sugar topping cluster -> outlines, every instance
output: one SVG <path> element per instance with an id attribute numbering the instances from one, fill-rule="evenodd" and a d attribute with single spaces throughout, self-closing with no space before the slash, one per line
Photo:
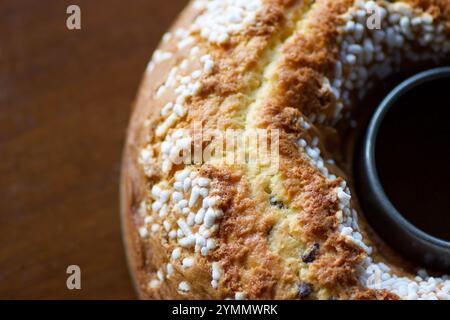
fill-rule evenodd
<path id="1" fill-rule="evenodd" d="M 262 0 L 197 0 L 193 3 L 198 9 L 206 11 L 205 13 L 198 17 L 194 23 L 193 30 L 197 31 L 201 37 L 209 41 L 209 42 L 221 45 L 229 41 L 232 34 L 236 34 L 243 30 L 255 20 L 257 13 L 262 9 Z"/>
<path id="2" fill-rule="evenodd" d="M 371 289 L 384 289 L 393 292 L 403 299 L 414 300 L 450 300 L 450 280 L 448 276 L 436 277 L 429 276 L 426 271 L 422 270 L 419 271 L 417 276 L 413 279 L 396 275 L 392 271 L 390 267 L 382 263 L 374 263 L 372 259 L 369 256 L 364 263 L 364 270 L 361 276 L 361 282 Z"/>
<path id="3" fill-rule="evenodd" d="M 211 56 L 209 55 L 204 55 L 200 57 L 201 64 L 203 64 L 202 69 L 197 69 L 186 75 L 183 71 L 189 68 L 189 60 L 183 60 L 180 65 L 172 68 L 165 83 L 160 86 L 156 94 L 157 98 L 161 98 L 169 89 L 171 94 L 176 93 L 176 99 L 167 103 L 162 110 L 161 115 L 165 120 L 156 128 L 156 135 L 162 138 L 168 133 L 169 129 L 173 128 L 177 123 L 187 115 L 187 108 L 188 100 L 197 94 L 198 94 L 201 89 L 201 83 L 200 78 L 203 76 L 207 76 L 213 71 L 215 64 Z M 199 47 L 193 47 L 190 51 L 192 59 L 196 57 L 200 51 Z"/>
<path id="4" fill-rule="evenodd" d="M 360 231 L 358 223 L 358 216 L 356 210 L 351 208 L 351 192 L 345 180 L 334 190 L 339 201 L 339 209 L 336 214 L 336 217 L 339 223 L 339 231 L 342 237 L 360 247 L 369 255 L 372 253 L 372 248 L 363 242 L 363 237 Z M 334 160 L 330 159 L 325 160 L 321 155 L 321 151 L 318 144 L 319 140 L 318 137 L 313 137 L 309 145 L 305 139 L 301 138 L 297 141 L 298 146 L 302 149 L 309 159 L 311 164 L 319 170 L 326 179 L 331 180 L 336 180 L 337 176 L 331 173 L 327 165 L 334 165 Z M 309 130 L 311 127 L 302 116 L 299 120 L 300 125 L 306 130 Z"/>
<path id="5" fill-rule="evenodd" d="M 216 244 L 213 235 L 217 232 L 219 219 L 223 216 L 223 212 L 218 208 L 219 197 L 213 195 L 212 183 L 210 179 L 200 176 L 197 171 L 186 168 L 175 173 L 175 181 L 171 184 L 164 181 L 154 185 L 151 191 L 152 200 L 151 207 L 151 214 L 146 214 L 147 203 L 143 203 L 141 208 L 144 224 L 139 230 L 140 236 L 145 238 L 153 234 L 157 235 L 156 239 L 161 239 L 161 245 L 173 247 L 170 258 L 171 262 L 166 267 L 166 273 L 169 277 L 176 268 L 187 269 L 194 267 L 199 256 L 207 256 L 211 250 L 215 250 Z M 212 278 L 211 285 L 217 289 L 221 273 L 220 265 L 216 262 L 212 264 Z M 154 287 L 157 281 L 161 282 L 165 271 L 160 270 L 157 278 L 151 281 L 150 286 Z M 183 292 L 189 291 L 186 283 L 179 288 Z"/>
<path id="6" fill-rule="evenodd" d="M 340 45 L 339 56 L 335 66 L 334 74 L 331 79 L 325 78 L 324 85 L 334 96 L 336 102 L 333 114 L 311 114 L 311 121 L 321 123 L 328 122 L 333 124 L 349 114 L 353 101 L 363 98 L 366 94 L 376 83 L 396 71 L 404 62 L 435 61 L 447 56 L 450 51 L 450 43 L 446 37 L 444 24 L 433 20 L 432 16 L 427 13 L 417 12 L 406 3 L 398 2 L 393 3 L 357 0 L 352 8 L 342 18 L 344 22 L 340 29 Z"/>
<path id="7" fill-rule="evenodd" d="M 183 160 L 179 155 L 186 155 L 191 148 L 193 140 L 191 136 L 183 129 L 179 129 L 174 131 L 170 134 L 166 136 L 165 140 L 161 144 L 162 170 L 163 174 L 168 175 L 172 169 L 174 165 L 179 164 Z"/>

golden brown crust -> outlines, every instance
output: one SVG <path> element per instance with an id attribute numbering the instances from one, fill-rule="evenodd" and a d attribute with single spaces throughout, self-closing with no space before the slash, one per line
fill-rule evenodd
<path id="1" fill-rule="evenodd" d="M 125 241 L 131 268 L 141 298 L 158 299 L 217 299 L 234 298 L 238 292 L 251 299 L 326 299 L 334 297 L 360 299 L 398 299 L 397 294 L 384 290 L 370 290 L 360 284 L 360 269 L 367 255 L 363 249 L 341 236 L 336 216 L 341 209 L 336 190 L 344 183 L 345 174 L 332 163 L 326 165 L 327 170 L 338 178 L 330 179 L 320 172 L 297 142 L 299 138 L 310 142 L 315 136 L 326 160 L 340 136 L 333 127 L 313 122 L 307 130 L 297 120 L 321 113 L 328 118 L 335 112 L 336 98 L 324 85 L 324 79 L 332 78 L 339 51 L 339 26 L 343 24 L 342 17 L 355 3 L 351 0 L 321 0 L 317 1 L 265 0 L 253 21 L 222 44 L 206 41 L 198 31 L 192 32 L 193 44 L 186 49 L 178 48 L 181 39 L 171 39 L 161 44 L 159 51 L 171 53 L 170 57 L 153 66 L 143 81 L 130 124 L 122 169 L 122 209 Z M 142 203 L 147 203 L 145 211 L 151 211 L 152 187 L 162 182 L 173 184 L 176 171 L 182 170 L 184 166 L 176 166 L 164 173 L 161 147 L 165 135 L 155 134 L 166 119 L 161 113 L 165 105 L 178 98 L 174 88 L 159 90 L 176 66 L 181 78 L 202 67 L 201 55 L 209 55 L 215 63 L 209 73 L 203 73 L 198 80 L 201 85 L 196 95 L 186 97 L 187 115 L 176 122 L 175 128 L 189 128 L 195 122 L 201 123 L 203 130 L 224 129 L 277 129 L 280 133 L 280 163 L 278 173 L 269 172 L 262 166 L 205 164 L 192 166 L 194 171 L 213 182 L 209 196 L 218 196 L 217 209 L 223 212 L 215 236 L 215 249 L 205 256 L 195 253 L 196 260 L 192 267 L 184 268 L 170 256 L 177 247 L 176 242 L 162 235 L 161 231 L 142 237 L 138 230 L 144 223 Z M 442 0 L 412 0 L 413 6 L 446 21 L 450 14 L 450 2 Z M 171 31 L 188 29 L 201 13 L 192 3 L 178 19 Z M 142 149 L 149 145 L 155 153 L 152 174 L 147 176 L 138 160 Z M 222 274 L 216 289 L 211 286 L 211 267 L 216 262 L 220 263 Z M 298 288 L 305 284 L 313 292 L 303 298 Z M 270 204 L 273 195 L 280 199 L 278 208 Z M 362 236 L 371 234 L 362 221 Z M 185 282 L 189 285 L 189 290 L 180 290 L 180 285 Z M 195 57 L 190 50 L 195 47 L 199 53 Z M 213 140 L 203 141 L 203 145 L 214 144 Z M 188 61 L 184 69 L 179 66 Z"/>

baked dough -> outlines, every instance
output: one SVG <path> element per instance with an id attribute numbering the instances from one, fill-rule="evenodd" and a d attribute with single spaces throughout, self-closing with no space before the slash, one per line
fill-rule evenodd
<path id="1" fill-rule="evenodd" d="M 450 299 L 450 282 L 447 276 L 431 276 L 424 270 L 419 271 L 390 251 L 367 226 L 352 193 L 351 176 L 338 146 L 346 143 L 335 124 L 348 125 L 351 110 L 365 108 L 360 102 L 370 88 L 374 87 L 393 72 L 423 63 L 427 65 L 444 64 L 450 52 L 450 0 L 377 1 L 329 0 L 193 0 L 163 39 L 148 66 L 135 105 L 129 128 L 123 163 L 121 193 L 124 235 L 130 265 L 140 297 L 146 299 Z M 229 164 L 213 159 L 185 164 L 173 163 L 171 155 L 190 151 L 197 137 L 191 127 L 200 123 L 203 131 L 234 129 L 245 134 L 256 129 L 279 131 L 279 168 L 274 171 L 261 161 Z M 217 141 L 200 141 L 204 145 L 214 145 Z M 380 18 L 381 28 L 376 28 L 376 17 Z"/>

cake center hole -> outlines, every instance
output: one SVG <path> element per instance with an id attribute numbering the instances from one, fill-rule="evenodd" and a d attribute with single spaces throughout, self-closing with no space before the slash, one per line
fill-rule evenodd
<path id="1" fill-rule="evenodd" d="M 424 83 L 402 95 L 390 109 L 383 120 L 377 136 L 375 152 L 376 166 L 381 183 L 388 197 L 398 212 L 414 225 L 423 231 L 440 239 L 450 241 L 450 78 L 443 78 Z"/>

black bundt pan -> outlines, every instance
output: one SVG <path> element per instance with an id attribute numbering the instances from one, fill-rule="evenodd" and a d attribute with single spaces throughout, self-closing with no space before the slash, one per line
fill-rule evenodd
<path id="1" fill-rule="evenodd" d="M 420 73 L 406 80 L 396 87 L 382 102 L 371 119 L 365 135 L 362 141 L 356 163 L 356 175 L 357 185 L 360 201 L 369 223 L 390 246 L 404 256 L 421 265 L 440 271 L 450 271 L 450 242 L 435 237 L 422 231 L 407 220 L 396 209 L 387 196 L 381 184 L 376 167 L 375 156 L 375 149 L 378 131 L 385 116 L 389 110 L 401 96 L 426 82 L 444 78 L 450 78 L 450 67 L 441 67 Z"/>

